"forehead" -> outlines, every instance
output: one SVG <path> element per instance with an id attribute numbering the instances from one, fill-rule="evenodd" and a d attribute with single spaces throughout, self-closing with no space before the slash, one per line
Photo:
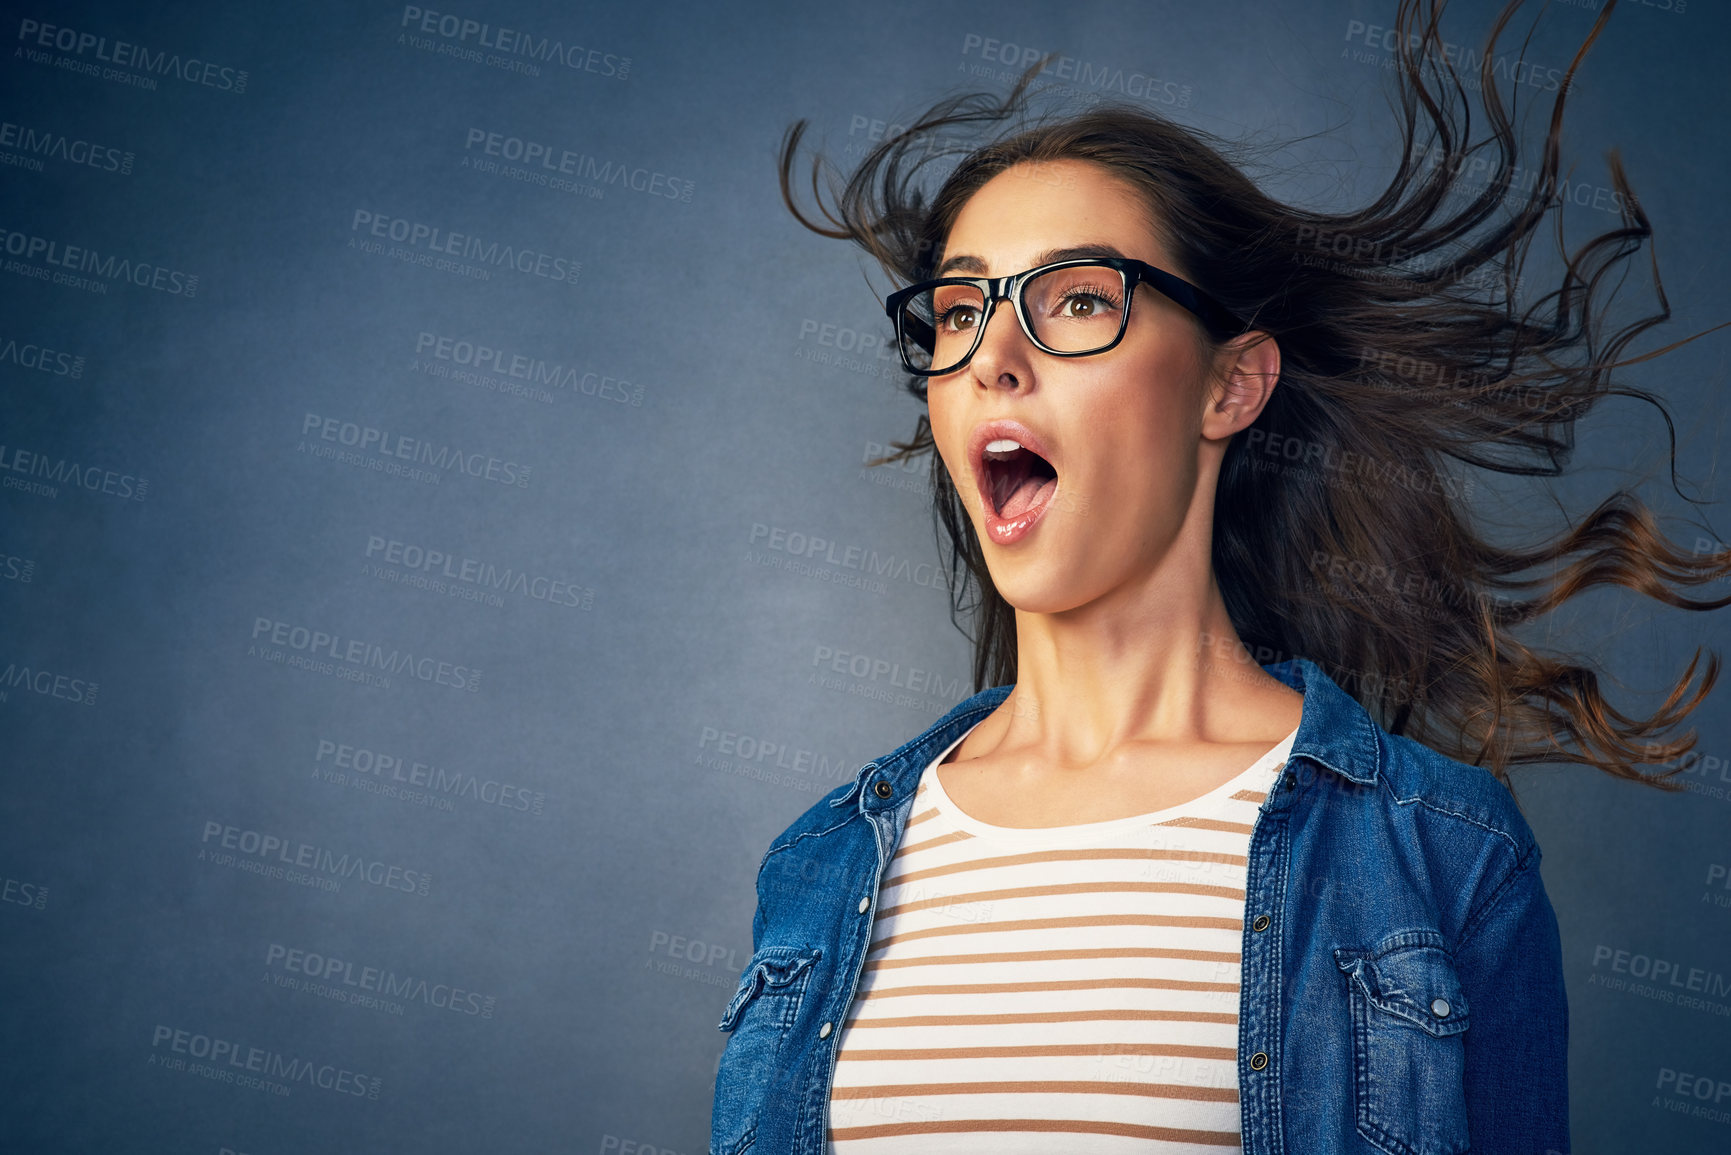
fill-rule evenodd
<path id="1" fill-rule="evenodd" d="M 1033 266 L 1047 251 L 1098 245 L 1169 268 L 1171 262 L 1153 221 L 1153 211 L 1141 193 L 1124 178 L 1091 161 L 1069 160 L 1021 163 L 993 177 L 964 204 L 949 232 L 940 263 L 942 271 L 966 275 L 1002 275 Z"/>

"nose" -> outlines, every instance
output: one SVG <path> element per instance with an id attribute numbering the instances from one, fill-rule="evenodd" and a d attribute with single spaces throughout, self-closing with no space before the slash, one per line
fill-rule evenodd
<path id="1" fill-rule="evenodd" d="M 987 389 L 998 387 L 1014 390 L 1032 382 L 1030 355 L 1036 351 L 1022 329 L 1011 301 L 1007 298 L 999 298 L 994 303 L 991 315 L 968 367 L 976 385 Z"/>

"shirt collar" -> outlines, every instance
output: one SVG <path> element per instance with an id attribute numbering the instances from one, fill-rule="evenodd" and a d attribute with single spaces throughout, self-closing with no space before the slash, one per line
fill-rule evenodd
<path id="1" fill-rule="evenodd" d="M 1305 756 L 1359 785 L 1369 785 L 1378 781 L 1383 749 L 1378 734 L 1379 727 L 1360 703 L 1338 685 L 1317 664 L 1302 657 L 1260 667 L 1304 696 L 1300 723 L 1288 757 Z"/>
<path id="2" fill-rule="evenodd" d="M 1299 657 L 1261 667 L 1264 671 L 1304 695 L 1301 718 L 1288 758 L 1305 757 L 1357 784 L 1368 785 L 1377 782 L 1383 753 L 1377 725 L 1365 709 L 1310 659 Z M 926 731 L 888 755 L 864 765 L 847 791 L 830 802 L 831 807 L 843 806 L 858 798 L 861 810 L 872 811 L 897 806 L 917 787 L 919 777 L 934 758 L 993 710 L 1011 693 L 1012 684 L 984 690 L 958 704 Z M 879 782 L 889 784 L 887 794 L 880 792 Z"/>

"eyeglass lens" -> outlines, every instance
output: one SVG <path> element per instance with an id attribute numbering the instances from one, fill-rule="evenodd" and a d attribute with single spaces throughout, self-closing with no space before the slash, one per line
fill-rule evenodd
<path id="1" fill-rule="evenodd" d="M 1119 339 L 1126 304 L 1124 275 L 1110 266 L 1084 266 L 1060 267 L 1030 279 L 1023 287 L 1023 309 L 1036 341 L 1057 352 L 1080 354 L 1102 350 Z M 903 355 L 913 368 L 945 372 L 964 361 L 974 346 L 986 304 L 983 293 L 975 286 L 949 283 L 914 295 L 903 305 L 904 323 L 898 325 Z"/>

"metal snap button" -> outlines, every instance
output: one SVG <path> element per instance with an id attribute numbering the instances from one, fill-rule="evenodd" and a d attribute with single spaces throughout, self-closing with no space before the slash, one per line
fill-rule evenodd
<path id="1" fill-rule="evenodd" d="M 858 912 L 863 914 L 869 909 L 870 903 L 869 897 L 862 897 L 858 905 Z"/>
<path id="2" fill-rule="evenodd" d="M 819 1035 L 820 1039 L 824 1039 L 828 1037 L 832 1031 L 833 1024 L 827 1021 L 820 1026 Z"/>
<path id="3" fill-rule="evenodd" d="M 1432 1013 L 1438 1018 L 1446 1018 L 1451 1012 L 1451 1006 L 1447 1000 L 1439 997 L 1433 1000 L 1430 1006 Z"/>
<path id="4" fill-rule="evenodd" d="M 1259 1071 L 1266 1067 L 1268 1061 L 1268 1057 L 1264 1052 L 1258 1051 L 1252 1055 L 1249 1064 L 1252 1069 Z"/>
<path id="5" fill-rule="evenodd" d="M 891 797 L 893 793 L 893 787 L 885 780 L 880 779 L 875 784 L 873 788 L 875 795 L 881 799 L 887 799 Z"/>
<path id="6" fill-rule="evenodd" d="M 1252 924 L 1252 931 L 1259 932 L 1266 930 L 1270 923 L 1269 917 L 1265 914 L 1256 916 Z"/>

